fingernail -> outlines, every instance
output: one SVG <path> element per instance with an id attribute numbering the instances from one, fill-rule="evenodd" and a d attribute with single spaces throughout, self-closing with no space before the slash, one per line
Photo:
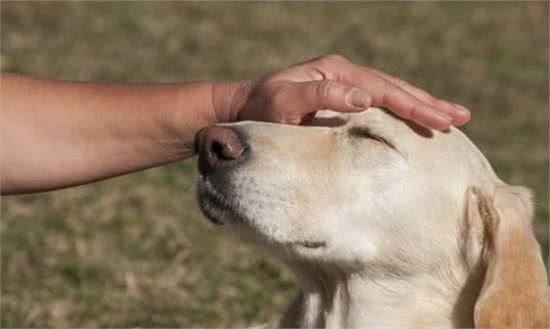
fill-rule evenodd
<path id="1" fill-rule="evenodd" d="M 453 118 L 445 113 L 441 112 L 435 111 L 436 116 L 437 115 L 441 118 L 447 121 L 452 121 L 453 119 Z"/>
<path id="2" fill-rule="evenodd" d="M 454 104 L 456 108 L 460 111 L 465 112 L 471 112 L 468 109 L 461 105 L 454 103 L 456 104 Z"/>
<path id="3" fill-rule="evenodd" d="M 371 104 L 371 96 L 367 93 L 358 89 L 359 88 L 353 88 L 346 94 L 345 99 L 346 103 L 351 106 L 358 108 L 362 108 L 364 109 L 368 108 Z"/>

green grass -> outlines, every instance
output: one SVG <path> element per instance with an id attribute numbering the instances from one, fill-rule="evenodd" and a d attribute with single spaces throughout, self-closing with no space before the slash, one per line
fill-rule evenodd
<path id="1" fill-rule="evenodd" d="M 118 82 L 168 82 L 193 80 L 249 78 L 325 53 L 341 53 L 361 64 L 377 67 L 424 87 L 439 96 L 461 103 L 473 110 L 473 121 L 464 129 L 487 156 L 505 182 L 530 186 L 537 196 L 536 228 L 544 250 L 548 251 L 548 84 L 548 3 L 527 3 L 235 3 L 14 3 L 2 1 L 1 16 L 1 69 L 60 79 Z M 1 324 L 5 327 L 131 327 L 220 327 L 249 325 L 277 317 L 295 291 L 295 280 L 277 261 L 207 224 L 198 210 L 194 194 L 195 162 L 190 160 L 86 186 L 51 193 L 3 198 L 1 202 L 1 284 Z"/>

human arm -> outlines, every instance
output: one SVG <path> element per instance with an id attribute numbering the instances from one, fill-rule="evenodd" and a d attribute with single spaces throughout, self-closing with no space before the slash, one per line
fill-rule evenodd
<path id="1" fill-rule="evenodd" d="M 202 127 L 229 119 L 225 113 L 215 113 L 213 103 L 213 83 L 205 82 L 178 84 L 119 85 L 66 82 L 34 78 L 4 73 L 1 77 L 2 94 L 1 99 L 2 114 L 1 127 L 1 182 L 2 194 L 24 193 L 48 190 L 81 184 L 175 161 L 192 155 L 194 133 Z M 218 90 L 219 108 L 225 107 L 224 102 L 230 98 L 238 83 L 219 84 Z"/>
<path id="2" fill-rule="evenodd" d="M 258 120 L 300 125 L 317 110 L 327 108 L 344 112 L 361 111 L 371 105 L 387 107 L 398 115 L 431 128 L 444 129 L 452 124 L 459 125 L 469 120 L 470 113 L 455 105 L 439 100 L 419 89 L 384 73 L 356 65 L 341 56 L 325 56 L 267 75 L 261 79 L 236 82 L 204 82 L 173 84 L 123 85 L 66 82 L 34 78 L 5 73 L 1 74 L 1 103 L 2 115 L 0 123 L 1 194 L 25 193 L 43 191 L 86 183 L 176 161 L 193 155 L 193 138 L 198 130 L 211 124 L 241 120 Z"/>

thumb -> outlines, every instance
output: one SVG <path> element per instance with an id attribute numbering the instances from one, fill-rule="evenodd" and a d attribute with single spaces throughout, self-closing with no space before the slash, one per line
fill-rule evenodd
<path id="1" fill-rule="evenodd" d="M 359 112 L 368 108 L 372 104 L 372 99 L 370 95 L 364 91 L 349 84 L 333 80 L 321 80 L 314 81 L 291 83 L 288 87 L 287 101 L 292 102 L 292 107 L 301 112 L 300 114 L 304 115 L 318 110 L 327 109 L 339 112 Z"/>

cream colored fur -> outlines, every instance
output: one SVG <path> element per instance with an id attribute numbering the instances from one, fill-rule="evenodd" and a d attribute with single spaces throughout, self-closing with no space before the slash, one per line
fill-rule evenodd
<path id="1" fill-rule="evenodd" d="M 303 289 L 277 325 L 283 327 L 372 328 L 543 327 L 549 326 L 547 277 L 531 227 L 532 208 L 529 194 L 525 189 L 507 185 L 498 178 L 481 152 L 456 128 L 443 132 L 429 131 L 396 118 L 381 109 L 372 108 L 362 113 L 343 115 L 327 112 L 320 113 L 309 128 L 254 122 L 230 124 L 240 132 L 250 146 L 250 159 L 216 179 L 201 177 L 199 187 L 200 204 L 207 215 L 219 219 L 243 236 L 264 246 L 282 259 L 297 276 Z"/>

